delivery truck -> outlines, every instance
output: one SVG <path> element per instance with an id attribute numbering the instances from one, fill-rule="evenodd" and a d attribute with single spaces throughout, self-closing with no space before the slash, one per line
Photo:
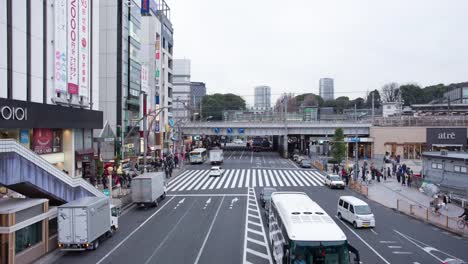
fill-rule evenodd
<path id="1" fill-rule="evenodd" d="M 121 210 L 116 206 L 112 205 L 108 197 L 84 197 L 58 207 L 57 215 L 58 223 L 58 248 L 62 250 L 76 251 L 93 250 L 99 247 L 100 241 L 107 237 L 110 237 L 118 228 L 118 218 Z"/>
<path id="2" fill-rule="evenodd" d="M 166 196 L 166 185 L 165 176 L 164 172 L 149 172 L 133 178 L 131 187 L 132 195 L 132 200 L 137 206 L 142 207 L 148 207 L 150 206 L 157 207 L 160 200 L 164 199 Z"/>
<path id="3" fill-rule="evenodd" d="M 209 156 L 211 164 L 222 164 L 223 162 L 223 150 L 221 149 L 213 149 L 209 152 Z"/>

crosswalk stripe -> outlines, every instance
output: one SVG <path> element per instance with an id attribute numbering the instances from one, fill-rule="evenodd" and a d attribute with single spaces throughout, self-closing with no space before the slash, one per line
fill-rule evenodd
<path id="1" fill-rule="evenodd" d="M 284 186 L 282 181 L 279 176 L 277 171 L 275 170 L 274 169 L 273 173 L 275 176 L 278 182 L 279 186 L 282 186 L 280 187 Z"/>
<path id="2" fill-rule="evenodd" d="M 299 171 L 300 175 L 301 173 L 302 175 L 305 179 L 306 180 L 313 186 L 317 186 L 317 183 L 313 180 L 303 171 Z"/>
<path id="3" fill-rule="evenodd" d="M 275 179 L 275 177 L 273 175 L 271 170 L 268 170 L 268 174 L 270 178 L 272 185 L 273 186 L 277 186 Z"/>
<path id="4" fill-rule="evenodd" d="M 215 179 L 209 187 L 208 189 L 213 189 L 216 184 L 221 180 L 222 177 L 223 179 L 222 175 L 218 177 L 214 177 Z"/>
<path id="5" fill-rule="evenodd" d="M 313 183 L 312 185 L 310 181 L 309 183 L 309 180 L 303 175 L 302 171 L 296 171 L 296 172 L 299 176 L 300 179 L 304 182 L 306 186 L 315 186 Z"/>
<path id="6" fill-rule="evenodd" d="M 197 179 L 193 181 L 191 185 L 186 188 L 187 191 L 191 190 L 203 179 L 208 176 L 209 172 L 209 170 L 206 170 L 196 178 Z"/>
<path id="7" fill-rule="evenodd" d="M 320 172 L 313 171 L 312 172 L 321 183 L 324 184 L 324 176 L 319 173 Z"/>
<path id="8" fill-rule="evenodd" d="M 188 170 L 186 171 L 175 179 L 176 180 L 173 180 L 169 183 L 168 188 L 170 188 L 174 186 L 187 177 L 191 174 L 195 172 L 193 171 Z"/>
<path id="9" fill-rule="evenodd" d="M 289 171 L 283 171 L 285 175 L 286 178 L 290 181 L 291 181 L 292 186 L 296 187 L 297 186 L 298 186 L 297 182 L 294 180 L 292 174 L 289 173 Z"/>
<path id="10" fill-rule="evenodd" d="M 240 188 L 242 187 L 244 178 L 245 170 L 243 170 L 245 169 L 241 170 L 241 176 L 239 181 L 237 187 Z"/>
<path id="11" fill-rule="evenodd" d="M 289 179 L 285 172 L 286 171 L 280 170 L 279 173 L 282 177 L 287 187 L 288 186 L 295 186 L 291 179 Z"/>
<path id="12" fill-rule="evenodd" d="M 317 179 L 315 175 L 310 173 L 311 172 L 307 171 L 304 173 L 315 182 L 316 182 L 317 185 L 324 185 L 319 181 L 321 180 Z"/>
<path id="13" fill-rule="evenodd" d="M 227 180 L 223 188 L 226 189 L 228 188 L 229 184 L 230 181 L 235 172 L 235 170 L 232 170 L 229 175 Z"/>
<path id="14" fill-rule="evenodd" d="M 230 188 L 234 188 L 240 172 L 241 171 L 237 169 L 235 173 L 235 177 L 234 175 L 233 180 L 231 184 Z"/>
<path id="15" fill-rule="evenodd" d="M 278 171 L 277 173 L 284 183 L 285 186 L 290 186 L 290 183 L 287 181 L 285 176 L 284 175 L 282 170 L 278 170 Z"/>
<path id="16" fill-rule="evenodd" d="M 220 189 L 223 184 L 227 178 L 227 176 L 230 172 L 232 170 L 226 170 L 224 174 L 223 172 L 223 176 L 221 178 L 223 179 L 221 179 L 216 187 L 216 189 Z"/>
<path id="17" fill-rule="evenodd" d="M 252 170 L 252 187 L 256 187 L 256 170 Z"/>
<path id="18" fill-rule="evenodd" d="M 204 171 L 202 170 L 199 171 L 199 172 L 191 176 L 188 180 L 184 182 L 184 184 L 180 186 L 179 191 L 182 191 L 198 178 L 198 176 L 202 175 Z M 177 188 L 175 188 L 174 190 L 175 192 Z"/>
<path id="19" fill-rule="evenodd" d="M 251 170 L 249 168 L 246 172 L 246 180 L 245 187 L 250 187 L 250 174 Z"/>
<path id="20" fill-rule="evenodd" d="M 266 174 L 266 170 L 262 170 L 262 176 L 264 177 L 265 181 L 265 186 L 270 186 L 270 184 L 267 173 Z"/>
<path id="21" fill-rule="evenodd" d="M 186 182 L 186 180 L 190 179 L 191 176 L 196 174 L 201 171 L 199 170 L 196 170 L 192 171 L 188 174 L 182 179 L 177 183 L 169 187 L 168 190 L 175 190 L 179 188 L 181 186 Z"/>
<path id="22" fill-rule="evenodd" d="M 293 176 L 292 179 L 293 179 L 297 182 L 299 186 L 304 186 L 303 182 L 300 180 L 298 176 L 295 172 L 296 171 L 289 171 L 289 173 Z"/>
<path id="23" fill-rule="evenodd" d="M 257 174 L 258 177 L 257 177 L 259 181 L 259 185 L 257 186 L 262 187 L 264 186 L 263 183 L 262 175 L 260 174 L 262 174 L 260 170 L 256 170 Z"/>
<path id="24" fill-rule="evenodd" d="M 201 187 L 201 190 L 205 190 L 217 177 L 209 177 L 208 175 L 207 179 L 208 177 L 208 181 L 204 182 L 206 183 Z"/>
<path id="25" fill-rule="evenodd" d="M 198 185 L 195 185 L 197 186 L 193 189 L 195 190 L 199 190 L 203 184 L 209 180 L 209 177 L 207 176 L 203 178 L 202 178 Z"/>

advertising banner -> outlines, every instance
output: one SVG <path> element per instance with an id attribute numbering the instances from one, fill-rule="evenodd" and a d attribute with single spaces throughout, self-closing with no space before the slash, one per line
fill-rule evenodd
<path id="1" fill-rule="evenodd" d="M 79 17 L 78 4 L 78 0 L 70 0 L 68 4 L 67 11 L 68 18 L 67 21 L 67 27 L 68 31 L 67 36 L 68 45 L 67 56 L 68 86 L 67 86 L 69 94 L 78 94 L 78 39 L 79 35 L 78 22 Z"/>
<path id="2" fill-rule="evenodd" d="M 33 136 L 32 149 L 35 153 L 39 154 L 43 154 L 52 153 L 53 147 L 53 130 L 51 129 L 40 128 L 38 129 L 34 129 L 33 132 Z"/>
<path id="3" fill-rule="evenodd" d="M 141 89 L 143 92 L 147 92 L 148 90 L 148 67 L 146 65 L 142 65 L 141 68 Z"/>
<path id="4" fill-rule="evenodd" d="M 67 26 L 67 0 L 56 0 L 54 6 L 54 46 L 55 52 L 54 65 L 54 87 L 56 92 L 67 92 Z"/>
<path id="5" fill-rule="evenodd" d="M 20 144 L 27 145 L 29 146 L 30 140 L 29 129 L 21 129 L 20 132 Z"/>
<path id="6" fill-rule="evenodd" d="M 79 96 L 89 97 L 89 5 L 89 0 L 80 0 L 78 4 L 78 8 L 79 12 L 78 21 L 79 40 L 77 43 L 79 47 L 78 54 L 78 65 L 79 87 Z"/>
<path id="7" fill-rule="evenodd" d="M 467 144 L 467 128 L 427 128 L 426 133 L 426 141 L 429 146 L 435 145 L 444 146 L 463 146 Z"/>

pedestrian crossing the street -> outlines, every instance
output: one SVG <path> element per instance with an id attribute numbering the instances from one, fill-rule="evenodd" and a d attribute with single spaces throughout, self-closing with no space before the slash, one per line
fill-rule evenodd
<path id="1" fill-rule="evenodd" d="M 187 170 L 178 177 L 171 181 L 168 186 L 168 191 L 174 192 L 187 191 L 209 190 L 218 189 L 230 189 L 256 187 L 272 187 L 323 186 L 324 184 L 324 176 L 317 171 L 311 170 L 296 170 L 274 169 L 257 169 L 226 169 L 221 177 L 209 177 L 210 169 L 202 170 Z"/>

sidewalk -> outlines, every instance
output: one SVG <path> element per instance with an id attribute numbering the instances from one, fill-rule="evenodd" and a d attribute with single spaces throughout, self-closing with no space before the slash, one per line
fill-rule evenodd
<path id="1" fill-rule="evenodd" d="M 415 188 L 403 186 L 393 178 L 379 183 L 375 181 L 371 184 L 367 186 L 367 197 L 387 207 L 395 209 L 403 213 L 430 223 L 455 233 L 462 235 L 468 235 L 468 228 L 460 229 L 457 227 L 458 216 L 462 214 L 463 210 L 462 208 L 453 204 L 448 204 L 446 208 L 440 209 L 441 215 L 439 216 L 433 213 L 429 205 L 433 198 L 426 195 Z"/>

